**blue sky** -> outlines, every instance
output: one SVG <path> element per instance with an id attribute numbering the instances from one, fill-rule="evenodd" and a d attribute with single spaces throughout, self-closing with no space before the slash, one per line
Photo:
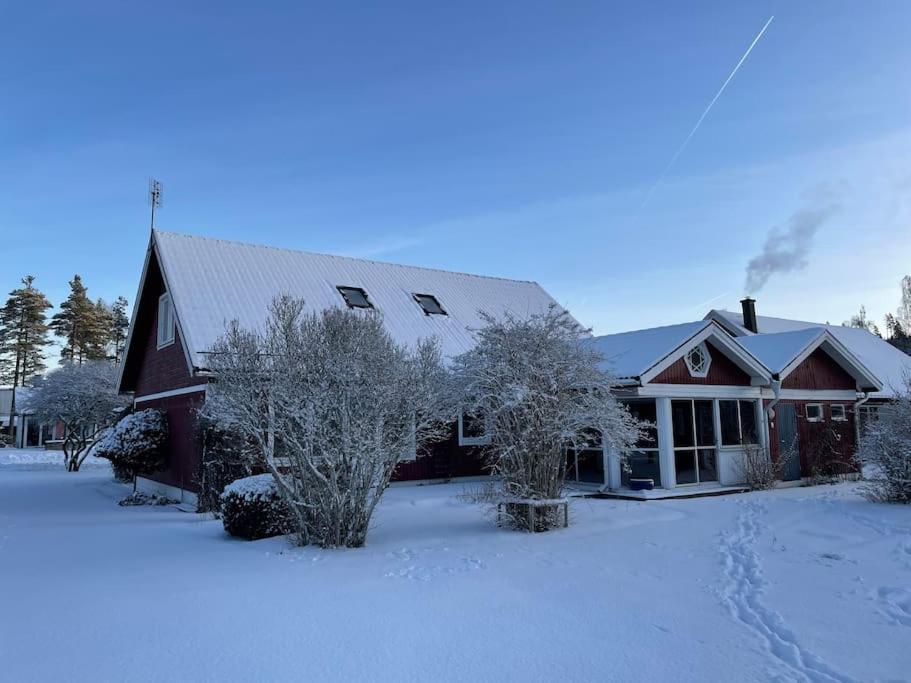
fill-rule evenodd
<path id="1" fill-rule="evenodd" d="M 760 313 L 841 322 L 863 304 L 877 319 L 897 306 L 899 278 L 911 270 L 911 102 L 910 3 L 603 3 L 333 3 L 318 8 L 302 3 L 112 3 L 87 1 L 78 3 L 17 3 L 4 6 L 0 52 L 0 292 L 11 290 L 23 274 L 34 273 L 55 304 L 65 296 L 67 279 L 79 271 L 93 296 L 134 298 L 148 234 L 147 178 L 154 175 L 165 184 L 165 204 L 156 223 L 162 229 L 538 281 L 599 333 L 699 319 L 709 307 L 738 307 L 746 263 L 760 251 L 768 232 L 826 193 L 838 207 L 818 231 L 804 269 L 774 276 L 757 295 Z M 659 187 L 647 193 L 744 51 L 771 14 L 775 19 Z"/>

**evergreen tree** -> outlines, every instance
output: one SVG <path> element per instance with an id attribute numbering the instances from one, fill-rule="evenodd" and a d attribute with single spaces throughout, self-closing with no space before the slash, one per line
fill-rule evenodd
<path id="1" fill-rule="evenodd" d="M 13 290 L 0 312 L 0 383 L 16 386 L 23 386 L 36 375 L 40 374 L 46 369 L 44 348 L 51 343 L 48 337 L 49 328 L 47 323 L 46 312 L 52 306 L 45 295 L 34 287 L 35 276 L 29 275 L 22 279 L 23 287 Z"/>
<path id="2" fill-rule="evenodd" d="M 105 316 L 100 312 L 98 304 L 92 302 L 88 297 L 86 288 L 78 274 L 70 282 L 70 294 L 60 306 L 60 310 L 52 318 L 51 327 L 57 335 L 66 339 L 66 344 L 61 353 L 61 362 L 72 361 L 81 364 L 84 360 L 102 358 L 106 356 L 105 349 L 108 331 L 104 326 Z"/>
<path id="3" fill-rule="evenodd" d="M 119 296 L 111 308 L 110 340 L 113 346 L 113 357 L 115 362 L 119 363 L 122 359 L 124 354 L 126 339 L 130 322 L 126 312 L 128 302 L 123 296 Z"/>
<path id="4" fill-rule="evenodd" d="M 85 357 L 90 360 L 103 360 L 112 358 L 112 336 L 113 316 L 112 309 L 100 298 L 94 303 L 94 317 L 91 330 L 87 340 Z"/>

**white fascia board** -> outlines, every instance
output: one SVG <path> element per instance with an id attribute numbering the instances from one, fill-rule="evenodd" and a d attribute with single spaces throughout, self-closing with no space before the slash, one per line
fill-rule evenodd
<path id="1" fill-rule="evenodd" d="M 787 377 L 817 349 L 822 347 L 825 352 L 832 357 L 859 383 L 864 382 L 876 387 L 876 391 L 881 391 L 883 387 L 881 382 L 855 355 L 827 330 L 823 329 L 818 336 L 811 340 L 803 350 L 791 360 L 779 374 L 781 380 Z"/>
<path id="2" fill-rule="evenodd" d="M 732 398 L 756 399 L 762 396 L 762 387 L 689 384 L 650 384 L 639 389 L 636 395 L 644 397 L 698 398 Z"/>
<path id="3" fill-rule="evenodd" d="M 759 379 L 759 384 L 771 382 L 771 373 L 764 365 L 743 347 L 735 341 L 727 331 L 713 319 L 707 321 L 704 327 L 641 375 L 641 383 L 647 384 L 669 367 L 691 349 L 704 341 L 710 340 L 714 344 L 727 352 L 730 359 L 745 372 L 751 376 L 751 384 L 756 384 L 753 380 Z"/>
<path id="4" fill-rule="evenodd" d="M 134 398 L 134 405 L 143 402 L 193 393 L 207 393 L 207 384 L 201 384 L 188 387 L 164 391 L 146 395 Z"/>
<path id="5" fill-rule="evenodd" d="M 816 401 L 847 401 L 852 402 L 857 400 L 858 392 L 851 390 L 817 390 L 795 389 L 782 389 L 780 392 L 780 398 L 785 400 Z"/>

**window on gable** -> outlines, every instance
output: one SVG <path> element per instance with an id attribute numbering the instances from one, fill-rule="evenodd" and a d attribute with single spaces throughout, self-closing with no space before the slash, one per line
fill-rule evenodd
<path id="1" fill-rule="evenodd" d="M 697 377 L 706 377 L 711 363 L 711 358 L 706 344 L 703 342 L 688 351 L 684 358 L 688 369 L 691 375 Z"/>
<path id="2" fill-rule="evenodd" d="M 463 411 L 460 413 L 458 421 L 458 441 L 460 446 L 487 445 L 491 443 L 488 421 L 483 414 L 467 413 Z"/>
<path id="3" fill-rule="evenodd" d="M 166 293 L 159 296 L 158 309 L 157 347 L 161 348 L 174 342 L 175 336 L 175 321 L 170 294 Z"/>
<path id="4" fill-rule="evenodd" d="M 819 422 L 823 421 L 823 413 L 822 404 L 807 403 L 805 407 L 806 418 L 808 422 Z"/>
<path id="5" fill-rule="evenodd" d="M 834 404 L 830 406 L 831 414 L 831 419 L 834 421 L 847 421 L 846 409 L 845 405 L 841 404 Z"/>
<path id="6" fill-rule="evenodd" d="M 338 286 L 337 288 L 349 308 L 372 308 L 373 306 L 369 300 L 364 289 L 356 287 Z"/>
<path id="7" fill-rule="evenodd" d="M 414 299 L 421 307 L 426 315 L 447 315 L 446 311 L 444 310 L 435 296 L 427 294 L 413 294 Z"/>

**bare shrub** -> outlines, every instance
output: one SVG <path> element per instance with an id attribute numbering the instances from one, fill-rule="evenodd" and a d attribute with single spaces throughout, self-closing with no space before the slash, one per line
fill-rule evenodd
<path id="1" fill-rule="evenodd" d="M 858 457 L 865 466 L 864 474 L 866 481 L 862 489 L 867 498 L 874 501 L 911 504 L 911 377 L 906 377 L 904 386 L 890 403 L 880 408 L 876 420 L 867 425 L 860 442 Z"/>
<path id="2" fill-rule="evenodd" d="M 798 457 L 795 443 L 780 452 L 778 459 L 772 459 L 768 451 L 758 444 L 751 444 L 744 447 L 741 463 L 741 476 L 744 482 L 753 490 L 766 490 L 774 488 L 778 482 L 782 480 L 791 462 Z"/>

